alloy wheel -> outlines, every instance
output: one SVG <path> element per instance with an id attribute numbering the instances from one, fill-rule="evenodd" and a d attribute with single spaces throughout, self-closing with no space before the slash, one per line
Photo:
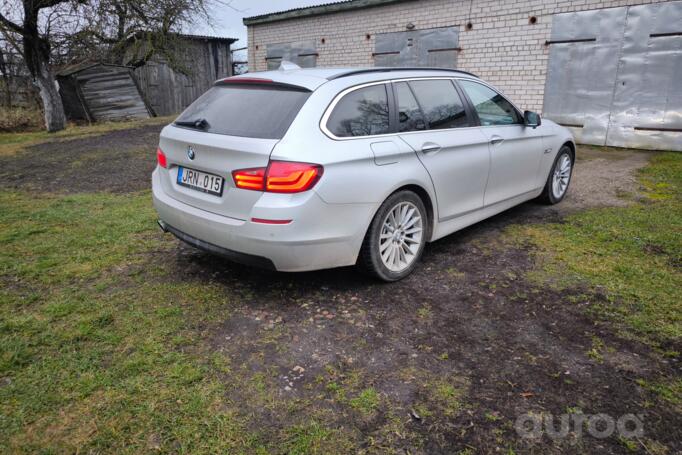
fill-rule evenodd
<path id="1" fill-rule="evenodd" d="M 552 190 L 555 198 L 560 199 L 566 191 L 568 187 L 571 175 L 572 167 L 572 163 L 569 154 L 564 153 L 557 162 L 554 170 L 552 182 Z"/>
<path id="2" fill-rule="evenodd" d="M 397 204 L 389 211 L 383 222 L 380 234 L 379 251 L 382 262 L 391 272 L 401 272 L 410 266 L 418 254 L 423 238 L 423 222 L 421 213 L 415 204 L 405 201 Z"/>

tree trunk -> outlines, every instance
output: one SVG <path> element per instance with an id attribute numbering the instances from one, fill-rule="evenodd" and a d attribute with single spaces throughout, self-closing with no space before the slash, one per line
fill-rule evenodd
<path id="1" fill-rule="evenodd" d="M 35 85 L 40 89 L 40 96 L 43 104 L 46 128 L 48 132 L 54 132 L 65 129 L 66 119 L 63 104 L 58 91 L 55 78 L 49 67 L 50 55 L 50 45 L 47 39 L 41 36 L 37 28 L 38 10 L 32 10 L 25 5 L 26 16 L 24 20 L 23 46 L 25 62 Z"/>
<path id="2" fill-rule="evenodd" d="M 57 89 L 55 78 L 48 69 L 41 74 L 34 76 L 34 83 L 38 86 L 44 110 L 44 115 L 46 127 L 48 132 L 54 132 L 62 130 L 66 127 L 66 118 L 61 97 Z"/>
<path id="3" fill-rule="evenodd" d="M 10 84 L 10 78 L 9 71 L 7 67 L 2 49 L 0 49 L 0 72 L 2 76 L 4 82 L 5 94 L 5 101 L 6 105 L 10 110 L 12 107 L 12 94 Z"/>

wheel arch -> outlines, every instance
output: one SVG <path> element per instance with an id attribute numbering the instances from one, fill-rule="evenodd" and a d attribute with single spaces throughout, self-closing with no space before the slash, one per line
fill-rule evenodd
<path id="1" fill-rule="evenodd" d="M 566 146 L 570 149 L 571 153 L 571 157 L 574 164 L 575 163 L 576 155 L 576 146 L 574 142 L 569 140 L 565 142 L 561 145 L 560 149 Z"/>
<path id="2" fill-rule="evenodd" d="M 397 192 L 406 190 L 414 192 L 422 201 L 426 209 L 429 223 L 428 222 L 427 243 L 431 239 L 434 229 L 436 215 L 434 201 L 432 201 L 431 197 L 427 190 L 418 184 L 410 183 L 397 188 L 388 195 L 384 200 L 384 201 Z"/>

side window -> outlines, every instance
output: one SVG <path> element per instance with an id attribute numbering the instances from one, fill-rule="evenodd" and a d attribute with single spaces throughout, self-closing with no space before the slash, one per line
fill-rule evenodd
<path id="1" fill-rule="evenodd" d="M 399 121 L 399 132 L 417 131 L 426 129 L 426 122 L 419 105 L 414 97 L 410 88 L 406 82 L 399 82 L 395 84 L 397 97 Z"/>
<path id="2" fill-rule="evenodd" d="M 412 81 L 409 83 L 422 109 L 429 129 L 444 129 L 470 126 L 466 115 L 464 105 L 460 97 L 453 84 L 450 80 L 422 80 L 420 81 Z"/>
<path id="3" fill-rule="evenodd" d="M 327 122 L 327 129 L 338 137 L 346 137 L 376 135 L 389 133 L 389 112 L 387 92 L 385 84 L 380 84 L 358 89 L 347 94 L 337 103 Z"/>
<path id="4" fill-rule="evenodd" d="M 470 81 L 460 80 L 459 83 L 471 100 L 478 115 L 482 126 L 515 124 L 522 123 L 520 116 L 512 104 L 501 95 L 488 87 L 478 83 Z"/>

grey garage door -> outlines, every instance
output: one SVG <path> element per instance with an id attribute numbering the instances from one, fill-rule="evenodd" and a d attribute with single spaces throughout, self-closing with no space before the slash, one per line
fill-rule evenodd
<path id="1" fill-rule="evenodd" d="M 400 32 L 383 33 L 376 35 L 375 51 L 373 55 L 375 66 L 438 67 L 455 68 L 457 63 L 458 43 L 458 27 L 443 27 L 438 28 Z"/>
<path id="2" fill-rule="evenodd" d="M 316 66 L 317 58 L 318 54 L 315 45 L 315 41 L 297 41 L 299 42 L 267 44 L 266 51 L 267 70 L 274 70 L 279 68 L 282 60 L 290 61 L 303 68 L 311 68 Z"/>
<path id="3" fill-rule="evenodd" d="M 682 0 L 664 3 L 560 14 L 555 15 L 553 20 L 543 114 L 559 123 L 572 127 L 578 141 L 589 144 L 682 151 Z"/>

